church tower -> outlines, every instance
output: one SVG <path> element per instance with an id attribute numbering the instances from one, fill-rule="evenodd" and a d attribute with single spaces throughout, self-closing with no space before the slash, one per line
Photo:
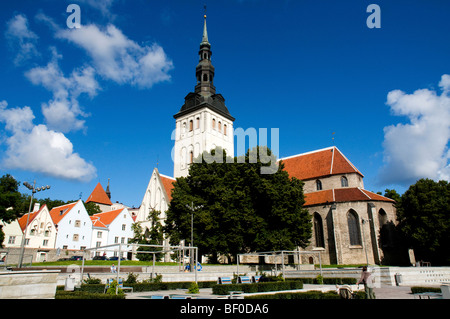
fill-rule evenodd
<path id="1" fill-rule="evenodd" d="M 207 33 L 206 15 L 205 14 L 202 40 L 200 44 L 199 55 L 199 62 L 196 68 L 196 84 L 194 92 L 190 92 L 185 98 L 185 102 L 178 113 L 174 115 L 176 121 L 175 144 L 172 156 L 174 161 L 174 178 L 188 175 L 189 165 L 201 154 L 205 151 L 208 152 L 216 147 L 220 147 L 225 150 L 228 156 L 234 156 L 234 144 L 233 123 L 235 119 L 232 117 L 225 105 L 225 100 L 221 94 L 217 94 L 214 84 L 215 69 L 211 61 L 212 52 Z"/>

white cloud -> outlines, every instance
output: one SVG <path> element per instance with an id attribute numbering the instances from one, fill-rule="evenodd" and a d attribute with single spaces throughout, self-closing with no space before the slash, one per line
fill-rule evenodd
<path id="1" fill-rule="evenodd" d="M 96 170 L 94 166 L 81 158 L 79 154 L 74 153 L 72 143 L 61 133 L 50 130 L 44 125 L 40 125 L 34 126 L 32 122 L 34 118 L 32 110 L 28 107 L 8 109 L 6 101 L 0 102 L 0 121 L 5 123 L 5 129 L 13 133 L 6 140 L 7 149 L 4 153 L 2 160 L 2 166 L 9 169 L 19 169 L 36 172 L 59 178 L 83 181 L 88 181 L 96 176 Z"/>
<path id="2" fill-rule="evenodd" d="M 419 89 L 411 94 L 407 94 L 399 90 L 395 90 L 388 93 L 387 102 L 393 114 L 399 116 L 407 116 L 409 123 L 393 125 L 384 128 L 385 139 L 383 143 L 385 164 L 381 171 L 380 182 L 387 184 L 398 184 L 406 186 L 421 178 L 428 178 L 436 180 L 450 180 L 450 172 L 448 143 L 450 139 L 450 98 L 448 94 L 450 90 L 450 75 L 443 75 L 439 84 L 441 91 L 440 96 L 436 91 L 427 89 Z"/>
<path id="3" fill-rule="evenodd" d="M 65 133 L 78 130 L 83 129 L 85 121 L 79 118 L 88 116 L 82 110 L 78 101 L 79 96 L 84 93 L 91 97 L 95 96 L 100 87 L 95 79 L 95 72 L 93 68 L 89 66 L 77 69 L 75 69 L 69 77 L 65 77 L 59 66 L 58 61 L 61 57 L 54 49 L 53 54 L 53 59 L 44 67 L 37 67 L 30 70 L 24 75 L 35 85 L 41 85 L 53 93 L 53 99 L 46 103 L 42 103 L 42 112 L 45 118 L 49 128 L 57 130 Z"/>
<path id="4" fill-rule="evenodd" d="M 113 16 L 111 12 L 111 7 L 113 4 L 115 0 L 104 0 L 100 1 L 96 0 L 78 0 L 79 3 L 84 3 L 100 11 L 103 15 L 107 17 L 112 18 Z"/>
<path id="5" fill-rule="evenodd" d="M 149 46 L 141 46 L 129 39 L 118 29 L 113 25 L 108 25 L 105 30 L 101 30 L 95 25 L 88 25 L 78 29 L 59 29 L 56 33 L 56 37 L 67 40 L 79 46 L 85 50 L 92 59 L 94 67 L 98 73 L 105 78 L 114 81 L 119 84 L 128 84 L 135 85 L 141 88 L 150 88 L 156 83 L 170 80 L 171 76 L 167 73 L 173 68 L 173 63 L 166 55 L 162 47 L 156 44 Z"/>
<path id="6" fill-rule="evenodd" d="M 7 28 L 6 26 L 5 36 L 11 48 L 16 51 L 16 56 L 13 62 L 17 65 L 20 65 L 25 61 L 31 58 L 39 55 L 39 54 L 36 48 L 36 43 L 38 39 L 37 35 L 29 29 L 28 24 L 28 20 L 26 16 L 21 14 L 16 15 L 7 22 Z"/>

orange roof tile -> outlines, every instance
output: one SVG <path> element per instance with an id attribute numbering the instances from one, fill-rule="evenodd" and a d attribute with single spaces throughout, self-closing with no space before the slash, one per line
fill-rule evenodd
<path id="1" fill-rule="evenodd" d="M 396 203 L 391 199 L 374 193 L 369 191 L 358 188 L 340 188 L 338 189 L 324 190 L 305 194 L 305 206 L 311 206 L 330 203 L 337 202 L 344 202 L 367 201 L 380 201 Z"/>
<path id="2" fill-rule="evenodd" d="M 86 203 L 91 202 L 97 203 L 99 204 L 112 205 L 112 203 L 108 196 L 103 188 L 100 183 L 98 183 L 86 201 Z"/>
<path id="3" fill-rule="evenodd" d="M 60 206 L 54 208 L 50 211 L 50 215 L 55 225 L 57 225 L 62 218 L 77 204 L 77 202 L 73 202 L 75 203 L 72 203 Z"/>
<path id="4" fill-rule="evenodd" d="M 164 188 L 169 199 L 170 202 L 172 198 L 172 189 L 174 188 L 174 184 L 173 184 L 176 180 L 170 177 L 160 174 L 159 174 Z"/>
<path id="5" fill-rule="evenodd" d="M 101 224 L 107 225 L 111 224 L 118 215 L 122 212 L 124 208 L 120 208 L 120 209 L 104 212 L 92 215 L 91 218 L 91 220 L 97 219 L 100 221 L 99 226 L 100 227 L 102 227 Z"/>
<path id="6" fill-rule="evenodd" d="M 18 219 L 19 225 L 23 232 L 25 230 L 27 223 L 27 217 L 28 213 Z M 38 211 L 32 212 L 31 211 L 30 216 L 28 220 L 28 224 L 30 224 L 39 213 L 47 206 L 44 204 Z"/>
<path id="7" fill-rule="evenodd" d="M 306 180 L 335 174 L 356 173 L 363 176 L 361 172 L 344 156 L 340 150 L 335 147 L 328 148 L 302 154 L 280 159 L 284 164 L 284 169 L 288 172 L 291 177 L 295 177 L 301 180 Z"/>

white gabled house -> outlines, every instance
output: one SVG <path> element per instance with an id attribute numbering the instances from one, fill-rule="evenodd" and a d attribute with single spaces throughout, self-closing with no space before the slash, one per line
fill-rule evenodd
<path id="1" fill-rule="evenodd" d="M 57 234 L 54 248 L 58 249 L 81 250 L 88 248 L 90 248 L 93 228 L 91 219 L 86 210 L 82 201 L 78 200 L 77 202 L 72 203 L 53 208 L 50 212 L 50 214 L 57 230 Z"/>
<path id="2" fill-rule="evenodd" d="M 56 239 L 56 228 L 47 206 L 43 205 L 42 207 L 36 202 L 33 212 L 30 213 L 28 218 L 28 214 L 23 215 L 18 221 L 22 231 L 25 235 L 25 248 L 37 248 L 38 252 L 37 261 L 41 261 L 46 260 L 47 252 L 54 247 Z M 26 224 L 28 219 L 28 225 Z"/>
<path id="3" fill-rule="evenodd" d="M 127 208 L 121 208 L 114 210 L 95 214 L 90 217 L 93 225 L 93 230 L 91 247 L 97 247 L 115 244 L 128 244 L 130 239 L 134 236 L 132 226 L 134 222 L 132 217 Z M 119 257 L 119 245 L 105 250 L 93 252 L 93 256 L 103 255 L 105 253 L 107 257 Z M 121 246 L 121 256 L 126 258 L 128 253 L 131 249 L 127 246 Z"/>

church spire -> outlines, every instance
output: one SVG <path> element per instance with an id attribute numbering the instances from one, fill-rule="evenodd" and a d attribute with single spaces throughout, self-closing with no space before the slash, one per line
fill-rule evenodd
<path id="1" fill-rule="evenodd" d="M 207 26 L 206 21 L 206 17 L 207 17 L 205 13 L 204 18 L 204 23 L 203 34 L 202 41 L 200 45 L 210 45 L 209 40 L 208 42 Z"/>
<path id="2" fill-rule="evenodd" d="M 199 58 L 199 63 L 196 68 L 197 84 L 195 88 L 195 92 L 204 95 L 214 95 L 216 92 L 214 84 L 213 86 L 214 72 L 215 70 L 211 62 L 212 51 L 211 50 L 211 45 L 208 39 L 206 19 L 206 13 L 204 16 L 204 25 L 203 29 L 202 42 L 200 43 Z"/>

